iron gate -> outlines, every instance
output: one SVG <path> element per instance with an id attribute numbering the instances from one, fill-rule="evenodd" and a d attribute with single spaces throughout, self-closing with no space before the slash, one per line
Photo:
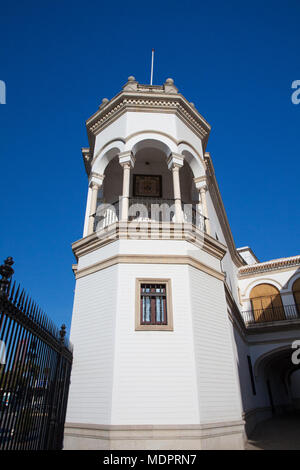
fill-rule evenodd
<path id="1" fill-rule="evenodd" d="M 72 362 L 72 348 L 65 336 L 65 325 L 59 330 L 37 305 L 16 284 L 11 282 L 11 278 L 14 272 L 12 268 L 13 259 L 8 257 L 0 268 L 0 323 L 0 450 L 55 450 L 62 449 L 65 418 Z"/>

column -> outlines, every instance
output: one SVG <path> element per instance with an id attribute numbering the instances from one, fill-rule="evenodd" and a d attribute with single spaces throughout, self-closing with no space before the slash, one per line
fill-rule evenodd
<path id="1" fill-rule="evenodd" d="M 168 160 L 168 168 L 172 170 L 173 184 L 174 197 L 175 205 L 175 223 L 183 223 L 183 215 L 181 199 L 180 181 L 179 172 L 180 169 L 183 165 L 184 161 L 184 157 L 181 155 L 172 153 Z"/>
<path id="2" fill-rule="evenodd" d="M 200 229 L 201 231 L 205 231 L 205 221 L 204 217 L 203 210 L 201 195 L 200 188 L 197 188 L 197 185 L 196 187 L 198 191 L 198 201 L 196 207 L 196 219 L 195 223 L 196 227 Z"/>
<path id="3" fill-rule="evenodd" d="M 92 173 L 91 176 L 90 184 L 91 194 L 89 210 L 88 229 L 87 234 L 89 235 L 94 232 L 94 228 L 95 216 L 97 208 L 97 204 L 98 192 L 102 185 L 103 184 L 104 176 L 96 173 Z"/>
<path id="4" fill-rule="evenodd" d="M 88 234 L 89 234 L 93 233 L 94 229 L 95 213 L 96 213 L 97 203 L 97 199 L 99 187 L 98 183 L 92 182 L 91 185 L 92 194 L 91 195 L 90 211 L 89 215 L 88 230 Z"/>
<path id="5" fill-rule="evenodd" d="M 123 186 L 122 190 L 121 213 L 121 221 L 126 222 L 128 221 L 129 196 L 130 194 L 130 174 L 131 170 L 134 166 L 135 160 L 131 151 L 126 152 L 119 153 L 119 162 L 123 169 Z"/>
<path id="6" fill-rule="evenodd" d="M 200 194 L 202 205 L 202 212 L 205 218 L 206 233 L 211 234 L 210 225 L 210 221 L 208 217 L 207 203 L 206 196 L 207 186 L 205 185 L 200 188 Z"/>

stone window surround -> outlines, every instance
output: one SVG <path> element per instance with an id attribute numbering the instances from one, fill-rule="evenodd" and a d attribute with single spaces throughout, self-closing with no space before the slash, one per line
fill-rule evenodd
<path id="1" fill-rule="evenodd" d="M 136 278 L 136 290 L 135 297 L 136 295 L 135 304 L 135 331 L 173 331 L 173 315 L 172 298 L 171 279 L 154 278 Z M 166 288 L 167 320 L 167 324 L 163 325 L 147 325 L 141 324 L 141 319 L 140 294 L 141 284 L 166 284 Z"/>

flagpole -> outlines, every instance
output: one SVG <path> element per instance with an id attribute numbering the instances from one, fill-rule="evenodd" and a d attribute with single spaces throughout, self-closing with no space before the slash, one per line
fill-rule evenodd
<path id="1" fill-rule="evenodd" d="M 154 56 L 154 49 L 152 49 L 152 53 L 151 68 L 151 72 L 150 85 L 154 84 L 153 83 L 153 72 Z"/>

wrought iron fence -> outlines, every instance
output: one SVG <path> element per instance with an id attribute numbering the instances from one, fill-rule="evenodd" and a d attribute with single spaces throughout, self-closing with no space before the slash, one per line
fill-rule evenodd
<path id="1" fill-rule="evenodd" d="M 8 257 L 0 268 L 0 323 L 0 338 L 3 352 L 0 356 L 0 450 L 55 450 L 62 449 L 64 426 L 72 362 L 72 348 L 65 336 L 66 328 L 63 324 L 60 331 L 45 314 L 11 279 L 14 272 L 12 268 L 13 259 Z"/>
<path id="2" fill-rule="evenodd" d="M 242 314 L 245 324 L 262 323 L 266 323 L 282 321 L 300 319 L 300 305 L 292 304 L 277 307 L 273 306 L 257 309 L 247 311 L 243 311 Z"/>

